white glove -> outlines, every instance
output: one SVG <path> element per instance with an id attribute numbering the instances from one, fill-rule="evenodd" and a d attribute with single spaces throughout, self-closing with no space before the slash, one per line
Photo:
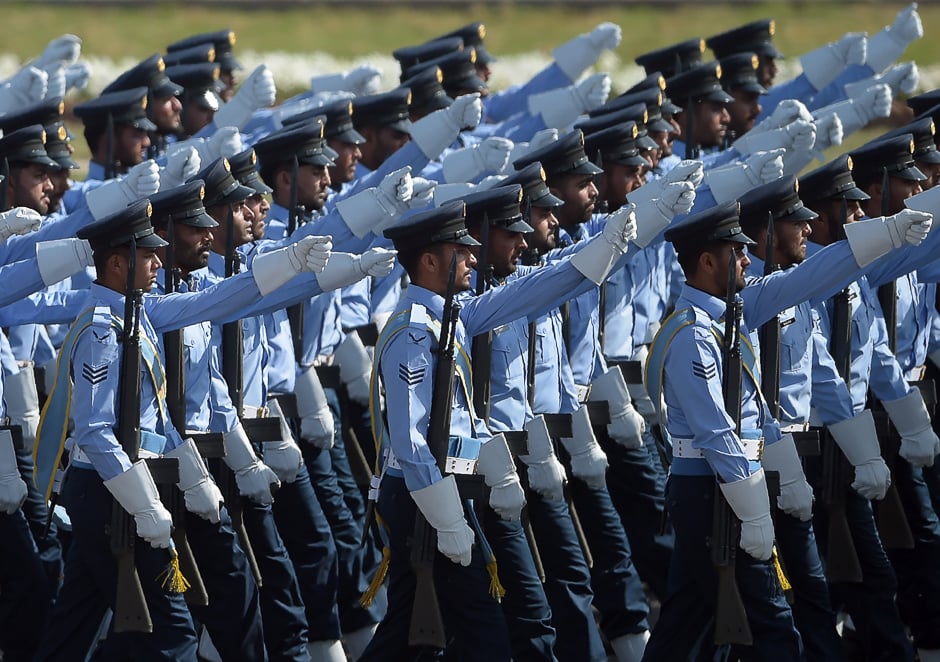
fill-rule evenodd
<path id="1" fill-rule="evenodd" d="M 219 126 L 216 132 L 207 139 L 198 139 L 193 141 L 204 164 L 209 164 L 222 157 L 229 158 L 238 154 L 245 150 L 246 146 L 241 139 L 241 134 L 236 126 Z"/>
<path id="2" fill-rule="evenodd" d="M 150 196 L 158 191 L 160 186 L 160 170 L 155 161 L 147 160 L 130 168 L 123 178 L 110 180 L 98 187 L 88 190 L 85 195 L 86 202 L 90 211 L 96 220 L 100 220 L 125 208 L 136 201 Z"/>
<path id="3" fill-rule="evenodd" d="M 525 497 L 506 440 L 502 434 L 497 434 L 481 446 L 478 463 L 477 471 L 484 476 L 484 480 L 490 489 L 489 504 L 503 520 L 511 521 L 520 519 L 522 509 L 525 504 Z"/>
<path id="4" fill-rule="evenodd" d="M 704 181 L 709 186 L 714 197 L 719 204 L 723 204 L 735 200 L 751 189 L 765 183 L 776 180 L 783 176 L 783 158 L 784 150 L 779 149 L 766 152 L 759 152 L 748 157 L 744 163 L 733 163 L 710 169 L 705 173 Z"/>
<path id="5" fill-rule="evenodd" d="M 45 70 L 61 66 L 66 66 L 75 63 L 80 58 L 82 41 L 78 36 L 71 34 L 64 34 L 51 40 L 43 52 L 31 63 L 34 67 Z"/>
<path id="6" fill-rule="evenodd" d="M 571 257 L 571 264 L 587 278 L 599 286 L 604 281 L 619 257 L 626 253 L 628 241 L 636 239 L 637 233 L 635 206 L 629 203 L 607 216 L 603 232 L 587 240 L 584 246 Z"/>
<path id="7" fill-rule="evenodd" d="M 262 442 L 262 453 L 264 462 L 277 479 L 286 484 L 292 483 L 296 480 L 297 474 L 303 463 L 302 451 L 292 437 L 276 441 Z"/>
<path id="8" fill-rule="evenodd" d="M 555 62 L 571 82 L 577 81 L 587 68 L 593 65 L 604 50 L 612 50 L 618 47 L 622 39 L 622 30 L 618 25 L 608 22 L 604 22 L 595 27 L 591 32 L 582 34 L 562 44 L 554 49 L 552 53 Z"/>
<path id="9" fill-rule="evenodd" d="M 816 119 L 816 141 L 813 148 L 814 155 L 821 157 L 823 152 L 827 149 L 834 146 L 841 145 L 845 136 L 844 126 L 838 114 L 832 113 Z"/>
<path id="10" fill-rule="evenodd" d="M 184 494 L 185 506 L 187 510 L 212 523 L 218 523 L 220 519 L 220 509 L 223 502 L 222 494 L 209 473 L 204 461 L 192 439 L 186 438 L 181 445 L 166 453 L 164 457 L 175 458 L 179 459 L 179 480 L 176 485 Z"/>
<path id="11" fill-rule="evenodd" d="M 10 430 L 0 430 L 0 511 L 10 516 L 23 505 L 27 495 L 27 486 L 19 474 Z"/>
<path id="12" fill-rule="evenodd" d="M 794 99 L 787 99 L 780 102 L 771 114 L 748 132 L 753 135 L 770 130 L 783 127 L 798 119 L 802 119 L 806 121 L 813 121 L 813 116 L 804 104 L 798 100 Z"/>
<path id="13" fill-rule="evenodd" d="M 103 483 L 118 503 L 135 518 L 136 534 L 155 548 L 169 548 L 171 540 L 172 517 L 160 501 L 156 485 L 145 462 L 141 460 L 134 463 L 130 469 L 108 480 Z"/>
<path id="14" fill-rule="evenodd" d="M 412 177 L 410 165 L 387 174 L 377 187 L 370 187 L 338 202 L 336 207 L 344 221 L 356 237 L 363 238 L 371 232 L 378 234 L 410 209 L 425 206 L 420 199 L 415 201 L 415 190 L 416 180 L 420 180 L 423 186 L 428 180 Z M 421 195 L 424 195 L 426 187 L 422 186 Z"/>
<path id="15" fill-rule="evenodd" d="M 22 441 L 25 448 L 31 454 L 34 448 L 40 419 L 40 407 L 34 370 L 30 367 L 20 369 L 17 373 L 4 375 L 4 386 L 3 399 L 6 406 L 6 413 L 12 425 L 20 425 L 22 432 Z M 0 430 L 0 444 L 3 444 L 4 431 Z"/>
<path id="16" fill-rule="evenodd" d="M 563 491 L 566 476 L 564 467 L 556 457 L 550 436 L 543 415 L 537 415 L 525 424 L 525 429 L 527 433 L 527 449 L 530 453 L 518 457 L 527 467 L 528 486 L 546 500 L 559 501 L 564 498 Z"/>
<path id="17" fill-rule="evenodd" d="M 196 147 L 190 144 L 190 140 L 185 142 L 172 145 L 168 149 L 166 166 L 160 171 L 159 182 L 160 190 L 163 191 L 178 187 L 192 178 L 200 171 L 202 160 Z"/>
<path id="18" fill-rule="evenodd" d="M 333 446 L 335 433 L 333 417 L 328 405 L 325 393 L 313 366 L 301 369 L 296 375 L 295 390 L 298 413 L 300 417 L 300 429 L 301 439 L 319 449 L 328 449 Z"/>
<path id="19" fill-rule="evenodd" d="M 559 439 L 570 456 L 572 475 L 582 480 L 591 488 L 600 488 L 606 486 L 606 472 L 608 465 L 607 456 L 601 448 L 594 435 L 586 406 L 582 406 L 572 414 L 572 429 L 573 437 Z"/>
<path id="20" fill-rule="evenodd" d="M 214 122 L 217 127 L 231 127 L 242 128 L 257 109 L 273 106 L 276 96 L 276 88 L 273 76 L 267 65 L 261 64 L 247 78 L 233 97 L 215 113 Z"/>
<path id="21" fill-rule="evenodd" d="M 397 251 L 376 247 L 368 250 L 360 255 L 337 252 L 332 253 L 326 268 L 316 277 L 323 291 L 329 291 L 341 288 L 359 281 L 368 276 L 383 277 L 389 274 L 394 267 Z"/>
<path id="22" fill-rule="evenodd" d="M 363 406 L 368 406 L 371 394 L 370 384 L 372 369 L 372 361 L 357 332 L 352 332 L 345 335 L 343 342 L 338 346 L 334 353 L 334 362 L 340 366 L 340 377 L 351 400 Z"/>
<path id="23" fill-rule="evenodd" d="M 47 75 L 47 85 L 45 99 L 58 98 L 64 97 L 66 93 L 66 71 L 64 66 L 59 66 L 46 71 Z"/>
<path id="24" fill-rule="evenodd" d="M 380 87 L 382 72 L 379 68 L 371 65 L 362 65 L 344 73 L 329 74 L 311 77 L 310 88 L 316 92 L 348 92 L 358 96 L 364 96 L 378 93 Z"/>
<path id="25" fill-rule="evenodd" d="M 93 255 L 89 242 L 85 240 L 72 237 L 68 238 L 36 243 L 36 256 L 40 273 L 44 283 L 49 286 L 77 273 L 88 267 L 93 265 Z"/>
<path id="26" fill-rule="evenodd" d="M 765 131 L 753 136 L 749 131 L 733 143 L 733 147 L 742 154 L 750 154 L 782 148 L 788 151 L 809 151 L 815 143 L 816 129 L 814 122 L 799 119 L 781 128 Z"/>
<path id="27" fill-rule="evenodd" d="M 892 101 L 892 94 L 890 88 L 883 84 L 873 84 L 855 97 L 826 106 L 816 111 L 817 116 L 822 117 L 833 115 L 838 117 L 842 125 L 844 135 L 849 135 L 865 127 L 876 118 L 889 117 Z"/>
<path id="28" fill-rule="evenodd" d="M 0 212 L 0 243 L 6 241 L 10 236 L 17 235 L 24 235 L 39 229 L 42 221 L 42 216 L 34 210 L 26 207 L 17 207 L 4 212 Z"/>
<path id="29" fill-rule="evenodd" d="M 905 207 L 935 215 L 940 212 L 940 187 L 934 187 L 908 198 L 904 202 Z"/>
<path id="30" fill-rule="evenodd" d="M 898 400 L 882 403 L 891 420 L 901 437 L 901 444 L 899 455 L 915 467 L 932 466 L 936 455 L 940 452 L 940 441 L 932 429 L 929 415 L 919 390 L 915 387 L 908 395 Z"/>
<path id="31" fill-rule="evenodd" d="M 867 35 L 863 33 L 847 33 L 837 42 L 830 43 L 805 54 L 800 59 L 804 74 L 814 89 L 818 91 L 823 89 L 837 78 L 847 66 L 855 64 L 864 64 L 867 56 Z"/>
<path id="32" fill-rule="evenodd" d="M 260 292 L 264 296 L 279 288 L 301 273 L 322 273 L 331 260 L 332 252 L 332 241 L 330 236 L 309 235 L 283 248 L 257 255 L 251 264 L 251 273 Z"/>
<path id="33" fill-rule="evenodd" d="M 866 499 L 883 499 L 891 482 L 890 472 L 882 457 L 871 411 L 867 409 L 853 417 L 827 426 L 831 436 L 855 469 L 855 479 L 850 486 Z"/>
<path id="34" fill-rule="evenodd" d="M 418 508 L 437 533 L 437 550 L 452 561 L 465 567 L 470 565 L 473 545 L 475 537 L 473 531 L 467 524 L 464 518 L 463 508 L 454 476 L 450 475 L 423 489 L 410 492 Z"/>
<path id="35" fill-rule="evenodd" d="M 589 401 L 608 401 L 611 421 L 607 426 L 608 435 L 616 442 L 629 449 L 635 449 L 643 446 L 643 433 L 645 429 L 645 422 L 643 418 L 634 407 L 621 371 L 618 367 L 608 368 L 604 374 L 595 379 L 592 383 L 589 395 Z"/>
<path id="36" fill-rule="evenodd" d="M 588 77 L 576 84 L 531 95 L 528 99 L 528 111 L 533 116 L 541 115 L 546 127 L 565 129 L 575 121 L 579 116 L 604 104 L 610 92 L 611 82 L 609 75 L 605 73 L 599 73 Z"/>
<path id="37" fill-rule="evenodd" d="M 720 488 L 734 513 L 742 521 L 740 547 L 747 553 L 758 560 L 767 561 L 771 556 L 774 539 L 774 530 L 769 507 L 769 498 L 763 468 L 748 477 L 733 483 L 719 483 Z"/>
<path id="38" fill-rule="evenodd" d="M 806 480 L 799 457 L 797 453 L 794 440 L 791 434 L 784 434 L 780 440 L 764 447 L 761 463 L 764 471 L 778 471 L 780 476 L 780 494 L 778 498 L 778 506 L 785 513 L 805 522 L 812 519 L 813 497 L 813 490 Z"/>
<path id="39" fill-rule="evenodd" d="M 879 78 L 882 83 L 887 84 L 895 95 L 902 94 L 908 95 L 912 93 L 917 89 L 919 82 L 919 70 L 916 63 L 912 61 L 899 64 L 890 68 Z"/>
<path id="40" fill-rule="evenodd" d="M 512 164 L 521 159 L 531 152 L 558 140 L 559 131 L 555 128 L 548 128 L 538 131 L 529 142 L 518 142 L 514 143 L 507 165 L 504 171 L 507 174 L 512 174 L 515 170 Z"/>
<path id="41" fill-rule="evenodd" d="M 41 69 L 27 65 L 0 85 L 0 116 L 37 104 L 46 97 L 48 86 L 48 74 Z"/>
<path id="42" fill-rule="evenodd" d="M 637 207 L 637 237 L 634 242 L 642 248 L 647 247 L 671 222 L 675 216 L 688 213 L 694 204 L 695 196 L 695 187 L 690 181 L 681 181 L 667 184 L 662 190 L 662 197 L 653 199 L 649 203 Z"/>
<path id="43" fill-rule="evenodd" d="M 681 182 L 690 182 L 693 187 L 697 187 L 702 183 L 704 176 L 704 167 L 701 160 L 682 160 L 661 178 L 648 182 L 641 187 L 630 192 L 628 196 L 629 202 L 636 204 L 638 208 L 651 202 L 655 199 L 663 197 L 666 187 L 670 184 Z"/>
<path id="44" fill-rule="evenodd" d="M 223 433 L 223 444 L 225 451 L 223 459 L 226 464 L 233 472 L 240 495 L 244 496 L 261 505 L 267 505 L 273 502 L 271 486 L 280 487 L 280 482 L 276 473 L 258 459 L 242 426 L 239 422 L 231 432 Z"/>
<path id="45" fill-rule="evenodd" d="M 513 147 L 512 141 L 498 136 L 491 136 L 474 145 L 455 150 L 445 156 L 442 163 L 444 179 L 449 183 L 473 182 L 485 174 L 501 172 L 507 165 L 510 153 Z"/>
<path id="46" fill-rule="evenodd" d="M 858 265 L 862 268 L 891 250 L 907 245 L 919 245 L 926 236 L 931 226 L 933 216 L 928 212 L 906 209 L 893 216 L 868 219 L 845 225 L 846 238 Z"/>
<path id="47" fill-rule="evenodd" d="M 432 160 L 436 159 L 441 153 L 455 141 L 462 130 L 476 128 L 482 118 L 483 106 L 478 92 L 460 96 L 447 108 L 436 110 L 411 125 L 411 138 L 425 156 Z"/>
<path id="48" fill-rule="evenodd" d="M 916 2 L 909 5 L 898 13 L 892 25 L 888 26 L 869 38 L 868 43 L 867 63 L 870 68 L 877 73 L 882 71 L 889 66 L 903 54 L 909 44 L 923 36 L 923 26 L 917 10 Z"/>
<path id="49" fill-rule="evenodd" d="M 89 82 L 91 74 L 90 66 L 84 62 L 76 62 L 65 67 L 65 81 L 66 91 L 75 90 L 81 91 L 86 88 Z"/>

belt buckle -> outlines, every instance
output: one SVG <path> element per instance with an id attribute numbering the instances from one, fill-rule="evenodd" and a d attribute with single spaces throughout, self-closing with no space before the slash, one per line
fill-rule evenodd
<path id="1" fill-rule="evenodd" d="M 472 475 L 476 473 L 477 460 L 448 456 L 445 463 L 445 473 L 449 473 L 463 475 Z"/>
<path id="2" fill-rule="evenodd" d="M 764 448 L 764 438 L 762 435 L 757 441 L 758 445 L 757 452 L 757 460 L 759 463 L 762 459 Z"/>

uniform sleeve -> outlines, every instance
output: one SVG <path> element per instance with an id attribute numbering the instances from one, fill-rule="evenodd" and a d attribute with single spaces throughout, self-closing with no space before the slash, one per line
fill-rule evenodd
<path id="1" fill-rule="evenodd" d="M 234 315 L 240 318 L 245 315 L 244 309 L 261 299 L 261 294 L 251 273 L 247 271 L 232 277 L 223 279 L 201 291 L 143 297 L 148 317 L 157 333 L 174 330 L 202 322 L 226 319 Z"/>
<path id="2" fill-rule="evenodd" d="M 903 398 L 911 392 L 911 388 L 908 384 L 894 354 L 889 348 L 887 331 L 884 319 L 879 308 L 873 324 L 874 347 L 873 345 L 869 388 L 876 398 L 882 401 L 893 401 Z"/>
<path id="3" fill-rule="evenodd" d="M 821 313 L 819 309 L 813 309 L 814 318 L 820 323 L 814 325 L 810 340 L 813 344 L 813 360 L 811 373 L 812 383 L 812 406 L 821 424 L 830 425 L 851 418 L 855 415 L 851 394 L 839 373 L 828 347 L 831 333 L 829 322 L 828 310 L 823 308 Z"/>
<path id="4" fill-rule="evenodd" d="M 385 389 L 387 425 L 391 447 L 400 465 L 407 486 L 410 491 L 416 491 L 439 481 L 442 477 L 427 442 L 428 429 L 433 390 L 435 362 L 432 352 L 432 343 L 436 344 L 425 328 L 408 327 L 390 340 L 379 361 L 379 368 Z"/>
<path id="5" fill-rule="evenodd" d="M 33 293 L 16 302 L 0 308 L 0 326 L 5 327 L 29 323 L 46 324 L 69 324 L 77 318 L 83 308 L 87 304 L 88 292 L 77 290 L 58 290 L 53 292 L 46 291 Z M 0 278 L 3 272 L 0 268 Z"/>
<path id="6" fill-rule="evenodd" d="M 809 103 L 817 91 L 802 72 L 799 76 L 773 86 L 766 94 L 762 95 L 760 99 L 762 110 L 758 117 L 757 122 L 761 121 L 770 115 L 782 101 L 789 99 L 796 99 L 804 103 Z"/>
<path id="7" fill-rule="evenodd" d="M 691 436 L 693 447 L 702 450 L 709 465 L 723 482 L 736 482 L 750 475 L 749 463 L 735 431 L 736 426 L 725 410 L 722 388 L 722 366 L 720 354 L 710 330 L 693 325 L 678 332 L 666 353 L 664 368 L 665 396 L 669 432 L 674 437 Z"/>
<path id="8" fill-rule="evenodd" d="M 110 326 L 92 325 L 79 336 L 72 354 L 71 373 L 73 384 L 70 413 L 73 425 L 72 440 L 88 457 L 94 468 L 103 480 L 108 480 L 131 468 L 131 462 L 115 435 L 115 429 L 118 424 L 118 395 L 121 354 L 115 331 Z"/>
<path id="9" fill-rule="evenodd" d="M 0 264 L 6 264 L 35 258 L 35 247 L 38 242 L 74 237 L 78 230 L 95 221 L 83 199 L 77 209 L 70 214 L 60 218 L 54 222 L 44 223 L 39 230 L 23 235 L 10 236 L 5 242 L 0 243 Z"/>

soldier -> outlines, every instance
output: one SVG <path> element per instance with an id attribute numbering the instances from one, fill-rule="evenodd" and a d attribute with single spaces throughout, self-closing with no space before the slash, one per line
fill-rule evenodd
<path id="1" fill-rule="evenodd" d="M 106 180 L 127 172 L 129 168 L 144 162 L 151 144 L 149 134 L 158 129 L 147 117 L 148 87 L 139 87 L 103 94 L 95 99 L 76 105 L 74 112 L 84 125 L 84 135 L 92 155 L 86 180 Z"/>
<path id="2" fill-rule="evenodd" d="M 235 72 L 242 69 L 242 65 L 234 55 L 233 48 L 237 38 L 233 30 L 226 29 L 214 32 L 197 34 L 178 41 L 167 46 L 168 55 L 202 46 L 211 46 L 214 54 L 214 61 L 220 65 L 220 71 L 219 80 L 224 84 L 220 92 L 223 101 L 228 102 L 233 96 L 236 83 Z"/>

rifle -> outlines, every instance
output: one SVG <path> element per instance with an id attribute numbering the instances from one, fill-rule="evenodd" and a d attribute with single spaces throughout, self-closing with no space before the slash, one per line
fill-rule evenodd
<path id="1" fill-rule="evenodd" d="M 487 331 L 474 337 L 472 343 L 473 369 L 473 405 L 476 413 L 489 425 L 491 360 L 492 344 L 492 331 Z M 488 288 L 490 278 L 493 272 L 493 268 L 488 259 L 489 222 L 488 215 L 484 212 L 481 230 L 477 269 L 476 295 L 481 296 Z"/>
<path id="2" fill-rule="evenodd" d="M 822 447 L 823 501 L 829 505 L 828 542 L 826 565 L 829 581 L 856 582 L 862 581 L 862 572 L 846 515 L 845 490 L 849 479 L 847 462 L 831 436 L 830 441 Z M 851 316 L 850 290 L 848 286 L 833 298 L 833 333 L 830 343 L 830 351 L 840 375 L 848 388 L 851 388 Z M 843 201 L 843 209 L 847 204 Z M 843 225 L 846 219 L 843 215 Z"/>
<path id="3" fill-rule="evenodd" d="M 889 347 L 892 353 L 896 353 L 897 311 L 897 296 L 896 281 L 892 280 L 880 286 L 877 293 L 887 329 Z M 882 185 L 881 212 L 882 216 L 887 217 L 891 211 L 890 181 L 887 167 L 883 168 Z"/>
<path id="4" fill-rule="evenodd" d="M 243 343 L 241 320 L 225 323 L 222 328 L 222 368 L 223 376 L 228 386 L 229 394 L 238 417 L 242 418 L 244 411 L 242 351 Z M 262 577 L 245 527 L 241 496 L 238 490 L 234 472 L 222 461 L 217 465 L 220 474 L 219 487 L 224 499 L 232 522 L 232 526 L 246 555 L 248 562 L 257 585 L 262 587 Z M 235 244 L 234 211 L 230 208 L 227 220 L 225 259 L 225 278 L 231 277 L 239 273 L 241 267 Z"/>
<path id="5" fill-rule="evenodd" d="M 0 165 L 0 184 L 3 184 L 0 187 L 0 211 L 4 211 L 8 209 L 9 169 L 9 163 L 7 157 L 3 157 L 2 162 Z"/>
<path id="6" fill-rule="evenodd" d="M 179 556 L 181 570 L 190 583 L 190 589 L 186 593 L 187 602 L 192 605 L 204 606 L 208 605 L 208 595 L 185 531 L 185 502 L 178 490 L 172 486 L 167 490 L 161 490 L 173 519 L 174 528 L 173 537 Z M 182 347 L 183 329 L 177 329 L 163 333 L 165 363 L 167 411 L 171 422 L 178 431 L 184 431 L 186 427 L 185 382 L 185 367 Z M 180 275 L 179 271 L 175 266 L 175 241 L 173 220 L 171 215 L 167 223 L 167 239 L 164 289 L 167 295 L 177 291 Z"/>
<path id="7" fill-rule="evenodd" d="M 427 443 L 440 471 L 444 473 L 449 444 L 452 403 L 455 374 L 455 345 L 456 325 L 459 317 L 460 305 L 455 301 L 457 254 L 455 250 L 451 260 L 442 318 L 432 402 L 430 407 Z M 419 509 L 416 514 L 411 553 L 411 565 L 416 578 L 415 597 L 409 631 L 408 644 L 414 646 L 432 646 L 440 649 L 445 648 L 447 642 L 433 575 L 434 562 L 436 554 L 436 533 Z"/>
<path id="8" fill-rule="evenodd" d="M 289 196 L 288 225 L 287 230 L 288 236 L 292 235 L 301 222 L 304 208 L 298 206 L 298 200 L 299 194 L 298 190 L 299 168 L 298 158 L 294 156 L 291 171 L 292 176 Z M 303 354 L 304 340 L 304 304 L 301 302 L 288 307 L 287 312 L 290 327 L 292 331 L 295 356 L 299 359 Z"/>
<path id="9" fill-rule="evenodd" d="M 114 123 L 112 114 L 109 112 L 107 116 L 105 134 L 106 132 L 106 147 L 105 151 L 106 157 L 106 162 L 104 166 L 104 180 L 112 179 L 117 175 L 114 159 Z"/>
<path id="10" fill-rule="evenodd" d="M 122 339 L 122 352 L 119 382 L 118 438 L 131 463 L 137 460 L 140 441 L 140 390 L 141 356 L 139 337 L 139 316 L 142 303 L 142 291 L 136 288 L 135 278 L 136 266 L 136 239 L 132 236 L 130 244 Z M 110 549 L 116 560 L 117 572 L 113 625 L 115 632 L 153 632 L 153 625 L 135 563 L 135 548 L 136 528 L 132 517 L 117 501 L 113 499 L 110 529 Z"/>
<path id="11" fill-rule="evenodd" d="M 740 535 L 740 524 L 716 482 L 714 501 L 712 543 L 712 559 L 718 574 L 718 589 L 714 638 L 715 645 L 734 644 L 752 645 L 753 639 L 735 576 L 736 552 Z M 726 297 L 725 327 L 722 350 L 723 368 L 723 389 L 725 410 L 736 424 L 736 433 L 740 436 L 742 372 L 739 329 L 743 311 L 742 303 L 736 296 L 737 253 L 732 249 L 730 258 Z"/>
<path id="12" fill-rule="evenodd" d="M 774 316 L 760 328 L 759 334 L 761 353 L 761 390 L 773 417 L 779 419 L 780 401 L 779 403 L 780 339 L 781 330 L 778 316 Z M 777 270 L 777 266 L 773 263 L 775 243 L 774 223 L 773 212 L 769 210 L 765 246 L 764 276 L 768 276 Z"/>
<path id="13" fill-rule="evenodd" d="M 685 159 L 699 159 L 699 151 L 697 145 L 693 144 L 692 140 L 692 136 L 694 124 L 694 118 L 693 116 L 695 103 L 693 98 L 689 97 L 686 108 L 685 136 L 686 150 Z"/>

